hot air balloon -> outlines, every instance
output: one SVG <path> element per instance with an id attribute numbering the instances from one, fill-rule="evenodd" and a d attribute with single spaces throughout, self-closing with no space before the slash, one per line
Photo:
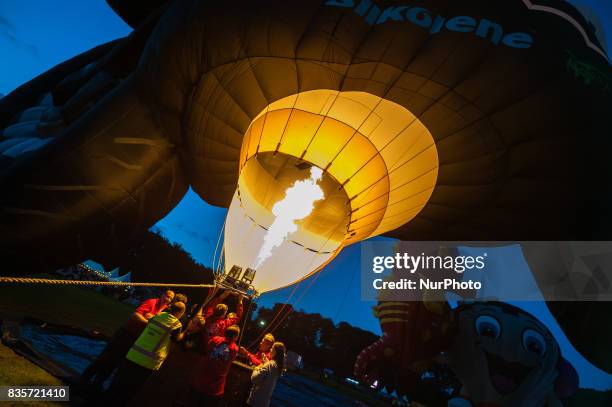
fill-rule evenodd
<path id="1" fill-rule="evenodd" d="M 312 202 L 312 214 L 295 222 L 296 230 L 258 271 L 255 282 L 263 292 L 290 284 L 318 271 L 345 246 L 378 234 L 416 240 L 519 240 L 608 239 L 612 169 L 608 164 L 611 95 L 610 68 L 605 51 L 580 14 L 566 2 L 514 0 L 505 2 L 426 0 L 413 2 L 360 0 L 227 2 L 184 0 L 144 2 L 111 0 L 112 8 L 135 28 L 129 36 L 98 47 L 61 64 L 0 99 L 0 229 L 0 249 L 5 263 L 24 273 L 100 257 L 129 245 L 131 239 L 166 215 L 190 188 L 210 204 L 229 208 L 226 230 L 226 264 L 250 268 L 257 260 L 265 231 L 272 226 L 275 204 L 298 182 L 315 184 L 311 174 L 321 172 L 315 182 L 326 198 Z M 607 305 L 591 304 L 584 312 L 598 312 Z M 603 357 L 594 355 L 592 360 L 605 364 Z"/>
<path id="2" fill-rule="evenodd" d="M 286 97 L 272 103 L 253 119 L 245 135 L 241 149 L 238 185 L 228 212 L 225 235 L 226 265 L 243 264 L 256 266 L 258 273 L 254 283 L 259 290 L 264 291 L 289 285 L 308 276 L 330 261 L 346 245 L 392 230 L 415 217 L 429 199 L 436 181 L 438 165 L 437 153 L 431 134 L 416 117 L 400 105 L 365 92 L 341 92 L 329 90 L 313 90 Z M 273 206 L 284 198 L 286 192 L 295 181 L 305 177 L 313 166 L 322 170 L 322 179 L 318 182 L 323 193 L 297 228 L 268 259 L 258 264 L 254 261 L 270 226 L 279 216 L 273 213 Z M 288 210 L 293 211 L 298 203 L 317 195 L 308 190 L 297 197 Z"/>

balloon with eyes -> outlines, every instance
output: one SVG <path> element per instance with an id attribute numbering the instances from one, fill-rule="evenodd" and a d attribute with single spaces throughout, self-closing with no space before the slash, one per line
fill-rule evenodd
<path id="1" fill-rule="evenodd" d="M 577 387 L 578 379 L 576 371 L 561 355 L 558 343 L 545 325 L 528 313 L 514 306 L 504 303 L 486 302 L 461 305 L 454 313 L 456 318 L 456 330 L 453 344 L 448 351 L 451 367 L 463 385 L 461 393 L 477 406 L 547 406 L 561 405 L 558 400 L 574 393 Z"/>
<path id="2" fill-rule="evenodd" d="M 561 355 L 558 343 L 545 325 L 528 313 L 512 305 L 498 302 L 464 303 L 452 310 L 444 303 L 411 302 L 399 303 L 382 302 L 374 309 L 380 319 L 384 334 L 378 342 L 361 352 L 356 361 L 355 373 L 358 378 L 370 383 L 378 380 L 380 385 L 401 394 L 410 392 L 415 389 L 419 375 L 443 352 L 451 370 L 462 385 L 458 395 L 448 401 L 448 406 L 560 406 L 560 400 L 573 394 L 579 385 L 576 371 Z M 388 318 L 391 312 L 405 316 L 398 318 Z"/>

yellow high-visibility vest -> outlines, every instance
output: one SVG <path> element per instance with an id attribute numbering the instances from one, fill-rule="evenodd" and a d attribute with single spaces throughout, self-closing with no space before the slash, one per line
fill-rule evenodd
<path id="1" fill-rule="evenodd" d="M 175 316 L 165 312 L 163 312 L 150 319 L 144 330 L 126 355 L 127 359 L 139 365 L 152 370 L 158 370 L 167 356 L 170 342 L 171 333 L 182 326 L 180 322 Z"/>

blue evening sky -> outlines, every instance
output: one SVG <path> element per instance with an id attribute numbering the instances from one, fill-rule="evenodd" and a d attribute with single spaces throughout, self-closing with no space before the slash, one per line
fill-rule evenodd
<path id="1" fill-rule="evenodd" d="M 0 94 L 7 94 L 21 84 L 65 60 L 104 42 L 126 35 L 131 29 L 117 17 L 103 0 L 1 0 L 0 5 L 0 52 L 3 58 L 0 68 Z M 288 302 L 309 312 L 318 312 L 338 322 L 343 320 L 379 334 L 380 330 L 377 320 L 372 316 L 371 308 L 373 302 L 360 301 L 359 246 L 351 246 L 346 249 L 318 275 L 301 283 L 297 288 Z M 227 209 L 209 206 L 190 190 L 179 205 L 155 226 L 172 241 L 180 243 L 196 260 L 205 265 L 210 266 L 215 246 Z M 547 323 L 557 336 L 566 356 L 578 369 L 583 387 L 612 388 L 612 377 L 594 368 L 577 353 L 569 343 L 546 308 L 541 304 L 530 303 L 521 305 Z M 590 6 L 600 17 L 607 29 L 612 21 L 612 0 L 577 0 L 574 2 Z M 285 289 L 263 295 L 258 303 L 264 306 L 287 301 L 295 287 Z M 612 28 L 608 28 L 607 43 L 612 45 Z"/>

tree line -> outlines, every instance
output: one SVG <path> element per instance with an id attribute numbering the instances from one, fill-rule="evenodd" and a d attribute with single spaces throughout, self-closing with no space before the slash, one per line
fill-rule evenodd
<path id="1" fill-rule="evenodd" d="M 213 282 L 213 271 L 199 263 L 179 244 L 171 242 L 156 230 L 148 231 L 132 242 L 129 248 L 123 251 L 113 259 L 114 266 L 119 266 L 122 274 L 132 271 L 132 282 L 157 282 L 203 284 L 209 284 Z M 190 298 L 190 302 L 200 302 L 207 294 L 206 290 L 194 288 L 183 288 L 177 291 L 183 292 Z"/>
<path id="2" fill-rule="evenodd" d="M 277 340 L 284 342 L 288 350 L 293 351 L 302 356 L 306 367 L 321 368 L 327 368 L 333 370 L 335 374 L 341 377 L 348 377 L 352 376 L 354 362 L 359 352 L 377 340 L 378 336 L 373 333 L 351 325 L 344 321 L 336 324 L 329 318 L 324 317 L 318 313 L 308 313 L 302 310 L 294 310 L 291 305 L 278 303 L 271 308 L 261 308 L 252 314 L 254 318 L 246 328 L 243 339 L 243 345 L 257 346 L 257 340 L 264 334 L 271 331 Z"/>

